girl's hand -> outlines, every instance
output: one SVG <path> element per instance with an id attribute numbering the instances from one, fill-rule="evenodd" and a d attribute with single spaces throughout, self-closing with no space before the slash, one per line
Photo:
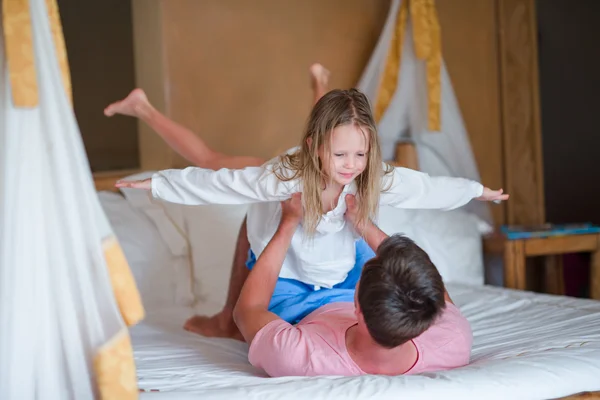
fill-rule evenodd
<path id="1" fill-rule="evenodd" d="M 507 194 L 503 194 L 503 189 L 496 190 L 492 190 L 486 187 L 485 186 L 482 196 L 481 196 L 475 199 L 482 201 L 492 201 L 496 203 L 509 199 L 509 195 Z"/>
<path id="2" fill-rule="evenodd" d="M 147 190 L 151 190 L 152 178 L 146 178 L 148 179 L 133 181 L 128 181 L 120 180 L 116 182 L 115 187 L 120 188 L 130 188 Z"/>

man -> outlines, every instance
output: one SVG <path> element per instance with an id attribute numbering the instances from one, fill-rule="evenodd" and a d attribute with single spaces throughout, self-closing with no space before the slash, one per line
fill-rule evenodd
<path id="1" fill-rule="evenodd" d="M 367 374 L 400 375 L 455 368 L 468 364 L 472 342 L 472 333 L 468 322 L 449 298 L 440 275 L 425 252 L 409 239 L 399 235 L 389 237 L 372 223 L 356 226 L 356 204 L 353 196 L 347 196 L 347 218 L 376 253 L 364 266 L 356 287 L 354 301 L 330 303 L 316 309 L 294 326 L 268 310 L 280 270 L 294 232 L 301 219 L 302 210 L 300 194 L 282 203 L 282 218 L 276 233 L 248 275 L 233 313 L 234 319 L 244 339 L 250 344 L 249 361 L 272 376 L 356 375 Z"/>

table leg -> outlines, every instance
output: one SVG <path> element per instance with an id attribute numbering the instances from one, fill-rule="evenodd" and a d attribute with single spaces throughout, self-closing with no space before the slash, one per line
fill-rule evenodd
<path id="1" fill-rule="evenodd" d="M 511 288 L 522 290 L 526 289 L 525 266 L 524 241 L 517 240 L 512 241 L 507 241 L 505 245 L 504 256 L 504 287 Z"/>
<path id="2" fill-rule="evenodd" d="M 558 295 L 564 295 L 564 287 L 563 262 L 562 255 L 551 255 L 545 257 L 544 261 L 545 261 L 544 269 L 545 291 L 546 293 Z"/>
<path id="3" fill-rule="evenodd" d="M 591 253 L 590 272 L 590 298 L 600 300 L 600 234 L 598 237 L 599 243 L 598 247 L 596 251 Z"/>

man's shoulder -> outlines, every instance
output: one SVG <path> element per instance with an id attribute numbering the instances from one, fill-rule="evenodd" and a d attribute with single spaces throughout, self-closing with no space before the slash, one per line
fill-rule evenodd
<path id="1" fill-rule="evenodd" d="M 313 321 L 316 319 L 320 319 L 324 317 L 329 318 L 333 317 L 346 318 L 356 319 L 354 312 L 355 312 L 355 307 L 353 303 L 349 302 L 333 302 L 320 307 L 308 315 L 300 321 L 299 326 L 305 323 Z"/>
<path id="2" fill-rule="evenodd" d="M 270 376 L 296 376 L 341 374 L 346 375 L 355 375 L 359 373 L 349 357 L 343 356 L 345 349 L 345 331 L 356 322 L 353 303 L 332 303 L 319 308 L 307 316 L 294 327 L 282 320 L 275 320 L 266 325 L 257 335 L 251 345 L 249 355 L 249 360 L 253 366 L 264 369 Z"/>
<path id="3" fill-rule="evenodd" d="M 472 344 L 472 334 L 471 329 L 467 320 L 460 312 L 458 308 L 452 304 L 448 303 L 442 315 L 435 324 L 420 336 L 413 340 L 420 354 L 417 363 L 410 371 L 411 374 L 427 372 L 427 371 L 446 370 L 468 365 L 470 357 Z"/>
<path id="4" fill-rule="evenodd" d="M 463 315 L 458 307 L 454 304 L 450 302 L 446 302 L 446 305 L 442 313 L 438 319 L 434 324 L 433 327 L 440 329 L 448 329 L 456 331 L 461 333 L 465 330 L 470 330 L 470 325 L 467 319 Z"/>
<path id="5" fill-rule="evenodd" d="M 450 345 L 454 346 L 460 343 L 470 348 L 472 340 L 472 333 L 470 325 L 467 319 L 463 316 L 458 307 L 453 304 L 448 302 L 444 310 L 440 316 L 432 326 L 415 340 L 421 344 L 433 349 L 438 349 Z"/>
<path id="6" fill-rule="evenodd" d="M 355 306 L 353 302 L 333 302 L 320 307 L 313 313 L 340 313 L 355 312 Z M 326 290 L 328 289 L 323 289 Z"/>

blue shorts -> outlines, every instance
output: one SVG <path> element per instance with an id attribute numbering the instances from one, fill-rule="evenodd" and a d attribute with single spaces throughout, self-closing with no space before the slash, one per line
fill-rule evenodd
<path id="1" fill-rule="evenodd" d="M 356 262 L 354 267 L 348 274 L 346 280 L 336 285 L 330 289 L 322 288 L 316 291 L 314 287 L 293 279 L 279 278 L 276 284 L 272 298 L 268 310 L 274 313 L 287 322 L 294 324 L 298 322 L 307 315 L 318 308 L 327 304 L 335 302 L 353 302 L 356 285 L 359 281 L 363 265 L 370 259 L 376 255 L 373 251 L 363 239 L 356 242 Z M 256 258 L 251 249 L 246 264 L 249 270 L 256 264 Z"/>

